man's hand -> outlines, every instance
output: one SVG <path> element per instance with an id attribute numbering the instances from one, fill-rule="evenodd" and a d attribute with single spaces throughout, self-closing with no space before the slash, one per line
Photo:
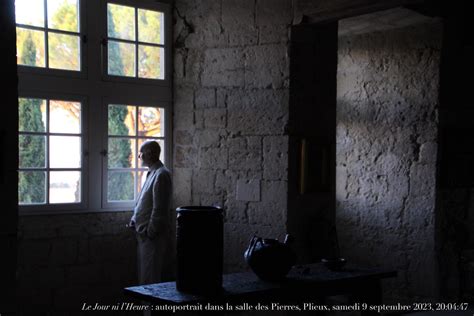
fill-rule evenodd
<path id="1" fill-rule="evenodd" d="M 135 221 L 131 220 L 128 225 L 127 223 L 126 226 L 128 229 L 135 230 Z"/>

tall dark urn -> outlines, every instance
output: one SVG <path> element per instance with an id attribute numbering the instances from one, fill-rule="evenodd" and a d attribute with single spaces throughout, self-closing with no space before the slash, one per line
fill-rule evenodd
<path id="1" fill-rule="evenodd" d="M 212 206 L 185 206 L 177 208 L 177 275 L 176 286 L 178 291 L 199 294 L 211 295 L 216 294 L 222 291 L 223 257 L 223 211 L 221 208 Z"/>

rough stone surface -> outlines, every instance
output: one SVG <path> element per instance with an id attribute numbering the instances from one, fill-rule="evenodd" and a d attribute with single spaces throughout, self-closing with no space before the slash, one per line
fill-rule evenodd
<path id="1" fill-rule="evenodd" d="M 433 23 L 383 32 L 339 38 L 338 83 L 337 155 L 337 210 L 336 215 L 342 255 L 354 262 L 376 265 L 382 264 L 399 272 L 399 277 L 390 284 L 391 298 L 403 300 L 426 297 L 434 297 L 436 292 L 435 219 L 435 207 L 437 132 L 437 112 L 441 31 L 439 23 Z"/>
<path id="2" fill-rule="evenodd" d="M 18 258 L 18 277 L 17 288 L 18 302 L 30 302 L 17 307 L 18 311 L 28 313 L 32 312 L 36 314 L 49 313 L 53 307 L 56 312 L 77 312 L 85 301 L 105 303 L 114 303 L 118 300 L 126 300 L 122 293 L 122 288 L 128 286 L 136 284 L 136 262 L 135 235 L 125 228 L 131 216 L 131 212 L 115 212 L 113 213 L 85 214 L 72 214 L 49 216 L 24 216 L 20 218 L 19 229 L 22 234 L 19 239 Z"/>
<path id="3" fill-rule="evenodd" d="M 289 93 L 288 89 L 289 61 L 287 51 L 289 39 L 288 28 L 291 21 L 292 0 L 269 1 L 237 0 L 198 1 L 176 0 L 175 45 L 176 49 L 174 87 L 175 100 L 174 113 L 174 133 L 176 142 L 174 149 L 174 195 L 175 201 L 197 204 L 217 204 L 225 208 L 225 271 L 246 270 L 243 253 L 252 235 L 256 233 L 268 238 L 281 238 L 285 235 L 288 140 L 283 131 L 288 119 Z M 237 184 L 242 183 L 260 183 L 261 191 L 258 197 L 249 198 L 245 201 L 237 200 Z"/>

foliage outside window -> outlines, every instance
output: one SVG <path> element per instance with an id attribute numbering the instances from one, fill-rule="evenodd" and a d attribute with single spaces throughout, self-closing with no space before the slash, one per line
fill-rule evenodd
<path id="1" fill-rule="evenodd" d="M 17 44 L 17 64 L 26 66 L 77 71 L 81 71 L 81 49 L 79 17 L 79 0 L 15 0 Z"/>
<path id="2" fill-rule="evenodd" d="M 148 140 L 154 140 L 158 142 L 162 149 L 162 157 L 165 156 L 164 137 L 164 116 L 165 112 L 163 108 L 144 106 L 139 106 L 115 104 L 110 104 L 108 107 L 108 136 L 107 167 L 108 171 L 107 178 L 107 202 L 113 202 L 128 201 L 135 200 L 145 180 L 146 168 L 140 165 L 138 157 L 139 149 L 144 142 Z"/>
<path id="3" fill-rule="evenodd" d="M 47 204 L 80 203 L 82 199 L 81 194 L 82 165 L 81 156 L 81 103 L 61 100 L 53 100 L 30 98 L 19 98 L 19 203 L 24 205 L 33 204 Z"/>
<path id="4" fill-rule="evenodd" d="M 103 209 L 130 210 L 144 181 L 147 169 L 139 164 L 138 150 L 145 140 L 157 140 L 162 148 L 161 160 L 169 162 L 166 155 L 169 135 L 165 135 L 165 108 L 167 112 L 172 97 L 167 40 L 171 32 L 170 15 L 171 5 L 152 0 L 98 0 L 15 0 L 19 94 L 19 138 L 18 195 L 21 214 L 30 214 L 75 211 L 95 211 Z"/>
<path id="5" fill-rule="evenodd" d="M 107 3 L 107 74 L 115 76 L 132 77 L 150 79 L 164 79 L 165 75 L 164 58 L 165 60 L 164 37 L 164 15 L 162 12 L 115 4 Z"/>

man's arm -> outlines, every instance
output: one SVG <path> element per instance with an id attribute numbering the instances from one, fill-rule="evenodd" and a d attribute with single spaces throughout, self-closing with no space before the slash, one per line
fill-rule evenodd
<path id="1" fill-rule="evenodd" d="M 162 233 L 168 229 L 170 229 L 169 224 L 170 215 L 171 191 L 171 180 L 170 176 L 168 172 L 160 172 L 157 177 L 157 178 L 153 184 L 153 207 L 148 226 L 147 231 L 148 237 L 152 239 L 157 237 L 161 233 Z"/>

